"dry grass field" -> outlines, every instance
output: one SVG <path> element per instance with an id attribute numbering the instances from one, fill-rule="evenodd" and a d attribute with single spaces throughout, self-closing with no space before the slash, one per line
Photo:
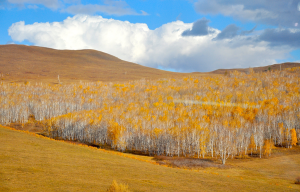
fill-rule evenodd
<path id="1" fill-rule="evenodd" d="M 270 70 L 275 71 L 282 70 L 288 68 L 299 67 L 300 65 L 300 63 L 286 62 L 288 63 L 276 64 L 275 64 L 267 66 L 259 67 L 255 67 L 253 68 L 254 72 L 266 72 Z M 235 71 L 243 72 L 247 73 L 249 70 L 249 68 L 238 68 L 236 69 L 220 69 L 210 72 L 210 74 L 225 74 L 226 72 L 229 73 L 229 71 Z"/>
<path id="2" fill-rule="evenodd" d="M 0 126 L 0 191 L 106 191 L 114 180 L 118 183 L 127 184 L 131 191 L 300 191 L 300 185 L 295 184 L 295 180 L 300 177 L 300 146 L 296 146 L 291 149 L 281 148 L 272 149 L 272 156 L 268 158 L 262 158 L 228 159 L 225 166 L 215 159 L 208 159 L 196 162 L 187 158 L 155 157 L 144 156 L 89 147 L 75 143 L 52 140 L 35 134 L 42 131 L 43 125 L 33 119 L 31 124 L 13 123 L 9 126 L 30 132 L 12 130 Z M 208 73 L 176 73 L 155 69 L 124 61 L 108 54 L 93 50 L 57 50 L 33 46 L 17 45 L 0 45 L 0 80 L 6 84 L 14 82 L 19 83 L 35 83 L 40 82 L 52 84 L 58 84 L 58 74 L 62 84 L 70 83 L 103 81 L 108 82 L 120 82 L 143 79 L 174 78 L 179 78 L 190 75 L 209 76 L 224 74 L 232 70 L 221 69 Z M 254 68 L 255 72 L 262 72 L 270 70 L 280 70 L 280 64 L 270 66 Z M 286 63 L 281 65 L 281 69 L 300 66 L 300 63 Z M 246 73 L 248 69 L 237 69 Z"/>
<path id="3" fill-rule="evenodd" d="M 105 53 L 93 50 L 58 50 L 47 48 L 33 46 L 19 45 L 0 45 L 0 80 L 7 82 L 42 82 L 54 84 L 58 82 L 58 75 L 62 83 L 94 81 L 123 81 L 143 79 L 153 79 L 158 78 L 179 77 L 189 75 L 185 73 L 178 73 L 155 69 L 132 63 L 121 60 L 118 58 Z M 201 75 L 206 73 L 193 73 L 193 75 L 197 74 Z"/>
<path id="4" fill-rule="evenodd" d="M 192 73 L 180 73 L 172 72 L 151 68 L 121 60 L 118 58 L 103 52 L 92 50 L 57 50 L 43 47 L 20 45 L 0 45 L 0 81 L 9 82 L 17 82 L 21 83 L 28 82 L 41 82 L 53 84 L 58 84 L 58 74 L 61 83 L 69 83 L 97 81 L 113 82 L 144 79 L 173 78 L 193 75 L 191 76 L 202 75 L 216 75 L 235 70 L 245 72 L 249 69 L 221 69 L 207 73 L 196 72 Z M 263 71 L 267 71 L 270 66 L 270 70 L 279 70 L 280 66 L 279 63 L 274 65 L 254 68 L 254 72 Z M 281 65 L 281 69 L 300 66 L 300 63 L 286 63 Z"/>
<path id="5" fill-rule="evenodd" d="M 210 168 L 194 170 L 180 169 L 167 167 L 150 163 L 151 162 L 155 163 L 153 157 L 139 156 L 130 154 L 126 154 L 127 157 L 122 156 L 122 153 L 100 150 L 93 148 L 77 145 L 65 142 L 46 139 L 22 132 L 11 130 L 1 127 L 0 130 L 0 191 L 103 191 L 107 190 L 114 179 L 119 183 L 128 184 L 130 191 L 300 191 L 300 185 L 294 184 L 295 177 L 300 174 L 300 154 L 298 153 L 272 157 L 271 159 L 254 159 L 242 161 L 229 161 L 230 166 L 222 169 L 214 168 Z"/>

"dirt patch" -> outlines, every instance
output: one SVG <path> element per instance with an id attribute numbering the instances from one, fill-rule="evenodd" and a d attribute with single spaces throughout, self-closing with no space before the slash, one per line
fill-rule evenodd
<path id="1" fill-rule="evenodd" d="M 18 130 L 29 131 L 35 133 L 42 133 L 44 131 L 45 127 L 45 123 L 42 121 L 37 121 L 33 115 L 30 115 L 29 119 L 24 123 L 18 123 L 20 122 L 12 123 L 8 124 L 7 126 L 11 127 Z"/>
<path id="2" fill-rule="evenodd" d="M 154 158 L 157 162 L 158 163 L 162 165 L 167 165 L 172 167 L 185 168 L 191 169 L 194 168 L 206 168 L 210 167 L 221 168 L 229 168 L 229 166 L 228 165 L 224 165 L 217 163 L 212 160 L 208 159 L 189 158 L 181 157 L 175 157 L 159 156 L 155 156 Z"/>

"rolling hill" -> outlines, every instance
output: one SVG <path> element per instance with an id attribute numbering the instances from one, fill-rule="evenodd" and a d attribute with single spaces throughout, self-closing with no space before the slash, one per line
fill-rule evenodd
<path id="1" fill-rule="evenodd" d="M 23 82 L 27 81 L 32 82 L 41 82 L 58 83 L 58 74 L 61 82 L 94 81 L 120 81 L 156 78 L 163 78 L 186 75 L 183 73 L 177 73 L 165 71 L 147 67 L 133 63 L 127 62 L 108 54 L 99 51 L 91 50 L 57 50 L 43 47 L 20 45 L 0 45 L 0 75 L 2 80 L 6 81 Z"/>
<path id="2" fill-rule="evenodd" d="M 51 118 L 50 124 L 54 131 L 70 122 L 81 122 L 84 128 L 101 126 L 100 121 L 111 125 L 111 140 L 120 135 L 125 126 L 139 124 L 130 119 L 123 128 L 115 120 L 124 121 L 119 112 L 133 118 L 145 120 L 153 125 L 166 125 L 169 121 L 164 120 L 167 113 L 173 113 L 169 120 L 184 122 L 180 119 L 201 118 L 207 108 L 195 108 L 189 111 L 187 106 L 172 107 L 174 103 L 166 104 L 170 98 L 164 103 L 162 96 L 181 94 L 187 98 L 193 98 L 200 89 L 205 97 L 212 97 L 211 92 L 224 98 L 238 96 L 246 92 L 251 92 L 251 88 L 263 89 L 270 93 L 279 78 L 283 89 L 280 96 L 286 105 L 289 97 L 298 98 L 294 90 L 298 90 L 297 76 L 300 69 L 291 71 L 292 76 L 280 77 L 281 73 L 257 73 L 249 75 L 239 74 L 237 79 L 223 75 L 226 71 L 237 70 L 245 73 L 249 69 L 222 69 L 207 73 L 175 73 L 146 67 L 121 60 L 108 54 L 92 50 L 57 50 L 32 46 L 16 45 L 0 45 L 0 82 L 1 88 L 6 91 L 0 99 L 2 101 L 0 117 L 6 117 L 1 122 L 14 122 L 8 126 L 27 131 L 18 131 L 0 125 L 0 191 L 105 191 L 114 179 L 119 183 L 127 183 L 131 191 L 295 191 L 299 191 L 300 185 L 293 184 L 300 175 L 300 146 L 294 146 L 290 149 L 283 147 L 265 147 L 265 151 L 272 151 L 271 158 L 266 154 L 263 158 L 259 158 L 258 149 L 253 157 L 252 150 L 256 148 L 251 146 L 251 157 L 247 155 L 250 149 L 244 152 L 241 145 L 232 145 L 233 150 L 242 149 L 239 154 L 235 154 L 226 160 L 226 166 L 221 166 L 218 149 L 214 147 L 215 155 L 209 156 L 204 147 L 203 158 L 186 155 L 181 157 L 137 155 L 142 151 L 127 151 L 123 153 L 113 150 L 107 145 L 99 145 L 96 149 L 95 139 L 85 145 L 76 139 L 57 137 L 68 141 L 56 141 L 32 132 L 41 132 L 43 127 L 49 128 L 46 119 Z M 214 75 L 223 80 L 217 88 L 215 78 L 187 78 L 183 81 L 176 79 L 169 81 L 153 81 L 156 86 L 150 83 L 146 85 L 130 82 L 125 86 L 108 82 L 132 80 L 189 76 Z M 253 125 L 255 110 L 240 110 L 232 109 L 232 113 L 224 111 L 231 122 L 236 123 L 235 119 L 249 120 Z M 249 96 L 263 99 L 267 105 L 260 114 L 271 114 L 269 120 L 275 114 L 272 110 L 277 108 L 260 93 Z M 298 63 L 285 63 L 253 69 L 257 72 L 287 68 L 296 67 Z M 58 75 L 62 83 L 105 81 L 109 83 L 88 83 L 69 85 L 52 85 L 59 83 Z M 143 132 L 149 135 L 158 135 L 162 129 L 155 128 L 152 132 Z M 175 130 L 169 138 L 174 137 L 174 133 L 189 134 L 188 128 L 180 132 Z M 37 84 L 23 85 L 27 81 L 50 83 L 41 85 Z M 222 116 L 207 118 L 210 122 L 218 122 Z M 236 80 L 246 80 L 242 86 L 235 86 Z M 155 111 L 154 115 L 140 115 L 149 110 Z M 207 167 L 194 165 L 193 162 L 206 163 Z M 285 118 L 291 119 L 293 114 L 287 112 Z M 253 76 L 262 81 L 257 83 L 253 82 Z M 207 121 L 195 123 L 207 126 Z M 200 111 L 202 110 L 201 116 L 192 115 Z M 175 161 L 182 166 L 170 165 Z M 223 87 L 229 87 L 232 91 L 226 91 Z M 294 106 L 294 100 L 290 100 L 290 106 Z M 223 134 L 224 127 L 217 133 Z M 237 118 L 230 118 L 233 112 Z M 85 129 L 86 134 L 93 129 Z M 297 111 L 292 108 L 285 108 L 291 111 Z M 187 128 L 194 125 L 186 123 Z M 68 119 L 61 123 L 55 120 L 63 120 Z M 269 136 L 264 143 L 268 144 Z M 96 109 L 104 109 L 97 113 Z M 244 143 L 252 141 L 248 138 Z M 238 135 L 233 131 L 231 135 Z M 171 107 L 164 108 L 158 105 Z M 173 86 L 181 88 L 176 90 Z M 293 83 L 286 85 L 288 81 Z M 20 84 L 8 83 L 19 82 Z M 269 108 L 272 113 L 268 113 Z"/>
<path id="3" fill-rule="evenodd" d="M 166 71 L 148 67 L 122 60 L 106 53 L 94 50 L 59 50 L 35 46 L 17 45 L 0 45 L 0 80 L 8 82 L 43 82 L 55 84 L 59 82 L 57 77 L 59 76 L 61 82 L 66 83 L 84 81 L 82 82 L 97 81 L 112 82 L 145 79 L 151 79 L 175 77 L 179 77 L 192 75 L 195 76 L 223 74 L 230 71 L 237 70 L 241 72 L 247 72 L 249 68 L 241 69 L 220 69 L 207 73 L 196 72 L 192 73 L 179 73 Z M 255 72 L 271 70 L 279 70 L 281 65 L 281 69 L 300 66 L 300 63 L 283 63 L 285 64 L 276 64 L 268 66 L 253 68 Z"/>
<path id="4" fill-rule="evenodd" d="M 212 168 L 191 170 L 174 168 L 156 165 L 153 157 L 119 153 L 105 150 L 99 150 L 69 143 L 51 140 L 16 131 L 6 129 L 0 126 L 0 139 L 1 143 L 0 148 L 0 191 L 106 191 L 113 180 L 122 183 L 126 183 L 131 191 L 299 191 L 300 186 L 293 184 L 295 178 L 299 172 L 299 154 L 275 157 L 271 159 L 255 159 L 251 161 L 247 160 L 236 163 L 232 162 L 234 166 L 229 168 L 221 169 Z"/>
<path id="5" fill-rule="evenodd" d="M 287 63 L 276 64 L 265 66 L 259 67 L 255 67 L 253 68 L 254 72 L 267 72 L 269 70 L 274 70 L 274 71 L 282 69 L 281 70 L 288 68 L 299 67 L 300 67 L 300 63 L 290 62 L 285 62 Z M 211 72 L 209 73 L 216 74 L 224 74 L 227 70 L 227 72 L 236 70 L 240 72 L 245 72 L 246 74 L 249 70 L 249 68 L 238 68 L 234 69 L 219 69 Z"/>

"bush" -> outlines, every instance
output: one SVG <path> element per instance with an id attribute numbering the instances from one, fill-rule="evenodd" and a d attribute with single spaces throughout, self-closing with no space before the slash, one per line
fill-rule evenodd
<path id="1" fill-rule="evenodd" d="M 300 184 L 300 177 L 297 177 L 295 181 L 295 184 Z"/>
<path id="2" fill-rule="evenodd" d="M 129 188 L 128 190 L 128 185 L 122 184 L 118 184 L 114 179 L 111 185 L 107 190 L 107 192 L 130 192 Z"/>

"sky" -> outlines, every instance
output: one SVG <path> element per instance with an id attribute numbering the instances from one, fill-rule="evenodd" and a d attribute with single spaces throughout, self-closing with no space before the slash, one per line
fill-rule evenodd
<path id="1" fill-rule="evenodd" d="M 300 62 L 300 0 L 189 0 L 42 0 L 0 0 L 0 44 L 19 44 L 32 45 L 57 49 L 68 49 L 72 50 L 93 49 L 111 54 L 124 60 L 155 68 L 180 72 L 205 72 L 219 69 L 256 67 L 285 62 Z"/>

